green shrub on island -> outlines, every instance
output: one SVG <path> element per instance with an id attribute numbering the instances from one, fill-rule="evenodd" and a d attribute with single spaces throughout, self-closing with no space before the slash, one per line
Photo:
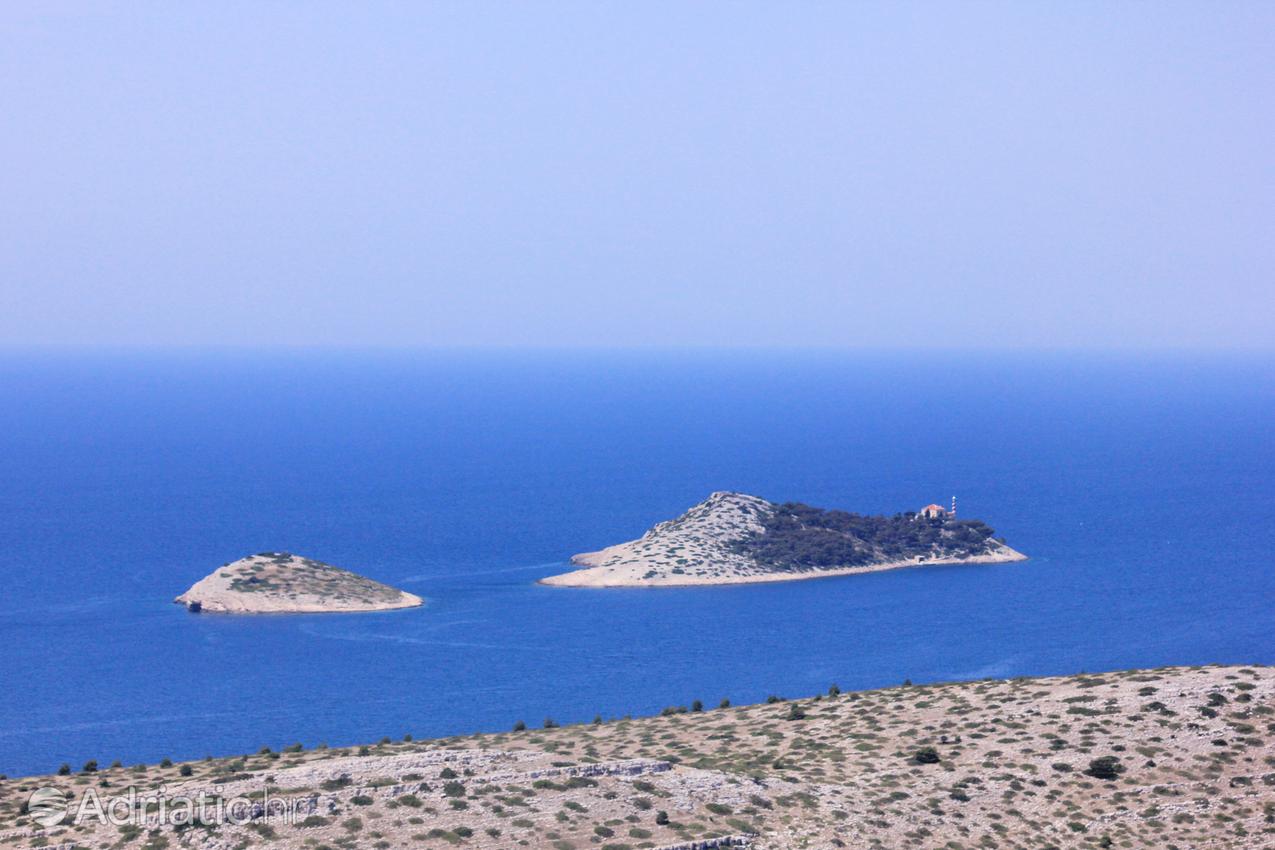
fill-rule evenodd
<path id="1" fill-rule="evenodd" d="M 937 750 L 931 746 L 925 746 L 917 750 L 913 757 L 913 761 L 917 764 L 934 764 L 940 762 L 940 756 Z"/>
<path id="2" fill-rule="evenodd" d="M 1090 762 L 1085 774 L 1092 777 L 1108 781 L 1115 780 L 1125 769 L 1116 756 L 1104 756 Z"/>
<path id="3" fill-rule="evenodd" d="M 934 558 L 971 557 L 988 553 L 995 545 L 993 529 L 979 520 L 958 520 L 949 516 L 930 519 L 911 513 L 897 514 L 891 517 L 864 515 L 837 510 L 826 510 L 799 503 L 788 502 L 778 505 L 772 514 L 762 519 L 763 532 L 732 544 L 734 549 L 773 569 L 784 571 L 852 567 L 919 557 Z"/>

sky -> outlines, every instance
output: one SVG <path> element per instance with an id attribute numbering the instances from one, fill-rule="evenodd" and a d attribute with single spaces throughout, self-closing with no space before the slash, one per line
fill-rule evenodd
<path id="1" fill-rule="evenodd" d="M 0 345 L 374 347 L 1144 348 L 1273 349 L 1275 341 L 1275 4 L 1234 2 L 691 3 L 8 2 L 0 10 Z"/>

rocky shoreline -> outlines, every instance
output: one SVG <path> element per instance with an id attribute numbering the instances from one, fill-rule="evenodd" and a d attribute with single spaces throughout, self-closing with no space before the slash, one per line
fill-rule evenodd
<path id="1" fill-rule="evenodd" d="M 910 568 L 952 565 L 1003 564 L 1029 560 L 1027 556 L 1007 546 L 1001 546 L 996 553 L 969 558 L 952 558 L 925 560 L 917 559 L 894 561 L 859 567 L 808 570 L 796 572 L 705 576 L 660 575 L 647 579 L 637 577 L 634 570 L 608 566 L 594 566 L 540 579 L 538 583 L 549 586 L 591 588 L 707 586 L 773 583 L 838 577 Z M 572 563 L 588 564 L 587 558 L 592 552 L 572 557 Z"/>

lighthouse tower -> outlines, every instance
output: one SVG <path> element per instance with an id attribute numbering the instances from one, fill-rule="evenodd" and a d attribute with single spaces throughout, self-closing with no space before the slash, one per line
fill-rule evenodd
<path id="1" fill-rule="evenodd" d="M 950 516 L 955 519 L 957 510 L 957 505 L 956 496 L 954 495 L 952 496 Z"/>

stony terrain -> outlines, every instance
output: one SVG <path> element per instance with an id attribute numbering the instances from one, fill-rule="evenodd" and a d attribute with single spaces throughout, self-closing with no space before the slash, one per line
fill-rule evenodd
<path id="1" fill-rule="evenodd" d="M 174 600 L 193 611 L 229 613 L 304 613 L 377 611 L 419 606 L 423 603 L 419 597 L 346 570 L 322 562 L 288 553 L 261 553 L 224 565 L 197 583 Z"/>
<path id="2" fill-rule="evenodd" d="M 239 757 L 159 766 L 121 767 L 0 781 L 0 847 L 161 848 L 551 848 L 561 850 L 731 846 L 762 848 L 1156 848 L 1259 848 L 1275 846 L 1275 669 L 1210 666 L 900 687 L 860 693 L 829 692 L 817 697 L 724 708 L 671 708 L 662 716 L 421 742 L 407 739 L 345 750 L 286 748 Z M 78 798 L 91 788 L 106 796 L 132 785 L 150 792 L 164 785 L 169 796 L 200 790 L 294 802 L 299 813 L 290 821 L 264 813 L 244 825 L 34 825 L 23 807 L 35 787 L 56 786 Z"/>
<path id="3" fill-rule="evenodd" d="M 677 518 L 655 525 L 639 539 L 592 552 L 577 554 L 571 560 L 585 568 L 541 579 L 542 584 L 561 586 L 606 587 L 705 585 L 786 581 L 928 565 L 964 563 L 999 563 L 1025 560 L 1025 556 L 1002 543 L 995 543 L 988 553 L 972 557 L 914 557 L 882 560 L 866 565 L 778 571 L 740 552 L 736 544 L 763 531 L 763 523 L 777 507 L 765 499 L 745 494 L 719 491 Z"/>

